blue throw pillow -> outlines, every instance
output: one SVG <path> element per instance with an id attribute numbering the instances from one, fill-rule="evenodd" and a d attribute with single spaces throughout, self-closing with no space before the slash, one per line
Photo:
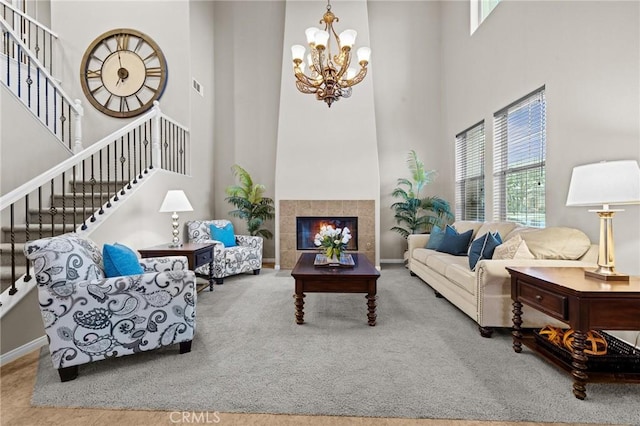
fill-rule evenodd
<path id="1" fill-rule="evenodd" d="M 433 226 L 430 235 L 429 239 L 425 248 L 430 249 L 436 250 L 441 243 L 445 235 L 443 230 L 437 226 Z"/>
<path id="2" fill-rule="evenodd" d="M 462 256 L 466 255 L 473 232 L 473 229 L 471 229 L 461 234 L 460 234 L 451 226 L 447 225 L 443 241 L 436 250 L 437 251 L 446 253 L 458 256 Z"/>
<path id="3" fill-rule="evenodd" d="M 105 244 L 103 247 L 103 259 L 105 276 L 108 278 L 131 275 L 138 275 L 144 273 L 143 269 L 139 262 L 137 255 L 133 250 L 126 246 L 118 243 L 113 245 Z"/>
<path id="4" fill-rule="evenodd" d="M 210 226 L 211 239 L 222 242 L 225 247 L 232 247 L 236 246 L 235 235 L 233 225 L 232 223 L 229 223 L 223 227 L 218 227 L 212 224 Z"/>
<path id="5" fill-rule="evenodd" d="M 472 242 L 469 252 L 469 265 L 471 270 L 474 271 L 477 263 L 482 259 L 491 259 L 495 248 L 503 242 L 498 232 L 494 233 L 488 233 L 481 236 Z"/>

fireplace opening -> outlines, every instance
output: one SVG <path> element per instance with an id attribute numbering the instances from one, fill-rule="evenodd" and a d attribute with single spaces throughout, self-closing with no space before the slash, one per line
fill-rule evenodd
<path id="1" fill-rule="evenodd" d="M 326 226 L 330 225 L 336 228 L 342 228 L 346 227 L 350 230 L 352 237 L 347 246 L 347 250 L 358 251 L 358 217 L 328 217 L 306 216 L 300 216 L 296 218 L 296 246 L 297 250 L 317 250 L 318 248 L 314 243 L 315 236 L 320 230 L 321 226 Z"/>

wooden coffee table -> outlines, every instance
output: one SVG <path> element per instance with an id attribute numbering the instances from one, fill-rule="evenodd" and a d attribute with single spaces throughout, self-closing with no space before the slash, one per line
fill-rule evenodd
<path id="1" fill-rule="evenodd" d="M 291 274 L 295 279 L 295 292 L 294 296 L 296 311 L 295 315 L 297 324 L 304 324 L 304 314 L 303 310 L 305 293 L 313 292 L 318 293 L 366 293 L 368 312 L 368 324 L 374 327 L 376 323 L 376 303 L 377 283 L 380 273 L 363 254 L 351 253 L 356 266 L 347 267 L 314 266 L 316 253 L 302 253 Z"/>

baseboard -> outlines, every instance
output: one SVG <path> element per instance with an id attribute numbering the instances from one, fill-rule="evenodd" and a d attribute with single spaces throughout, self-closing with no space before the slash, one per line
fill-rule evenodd
<path id="1" fill-rule="evenodd" d="M 381 259 L 380 262 L 381 264 L 385 263 L 392 264 L 400 264 L 404 263 L 404 260 L 402 259 Z"/>
<path id="2" fill-rule="evenodd" d="M 47 339 L 46 334 L 40 337 L 35 339 L 28 343 L 8 352 L 4 354 L 0 355 L 0 366 L 4 366 L 4 365 L 13 361 L 47 344 Z"/>

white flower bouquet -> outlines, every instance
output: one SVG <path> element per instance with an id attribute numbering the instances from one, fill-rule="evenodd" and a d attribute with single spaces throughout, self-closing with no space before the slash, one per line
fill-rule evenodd
<path id="1" fill-rule="evenodd" d="M 320 230 L 320 232 L 315 235 L 314 244 L 324 251 L 325 255 L 329 259 L 335 258 L 339 260 L 344 250 L 345 252 L 348 242 L 352 238 L 351 233 L 348 227 L 340 228 L 335 228 L 330 225 L 323 225 Z"/>

